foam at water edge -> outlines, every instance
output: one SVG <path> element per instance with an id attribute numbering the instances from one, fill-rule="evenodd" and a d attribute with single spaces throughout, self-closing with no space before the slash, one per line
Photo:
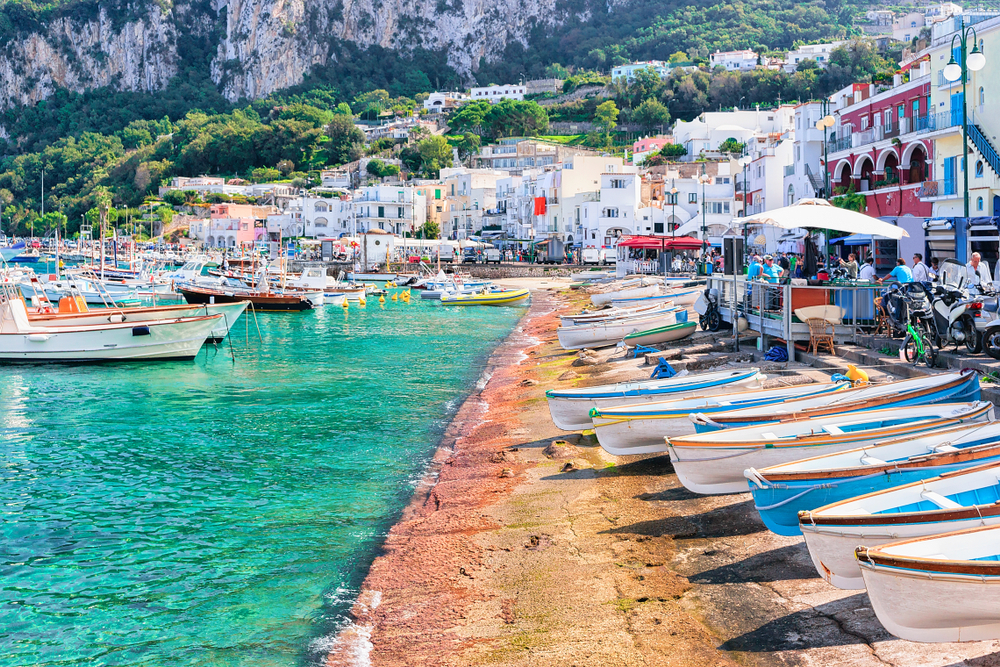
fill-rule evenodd
<path id="1" fill-rule="evenodd" d="M 330 666 L 371 667 L 371 653 L 374 647 L 371 638 L 373 625 L 369 623 L 350 622 L 335 633 L 315 640 L 310 645 L 311 651 L 324 657 L 320 664 Z M 379 591 L 363 591 L 352 610 L 352 615 L 359 619 L 366 617 L 379 606 L 383 594 Z"/>

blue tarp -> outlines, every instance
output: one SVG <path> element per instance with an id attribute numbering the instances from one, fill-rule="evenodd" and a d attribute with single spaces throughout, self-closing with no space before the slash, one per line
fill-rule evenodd
<path id="1" fill-rule="evenodd" d="M 858 234 L 848 236 L 832 240 L 831 243 L 835 244 L 854 245 L 854 246 L 861 245 L 870 245 L 873 239 L 872 235 Z"/>

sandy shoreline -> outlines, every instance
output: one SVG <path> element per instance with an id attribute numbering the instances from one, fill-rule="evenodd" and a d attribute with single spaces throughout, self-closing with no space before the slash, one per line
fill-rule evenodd
<path id="1" fill-rule="evenodd" d="M 881 628 L 863 592 L 835 590 L 817 576 L 801 539 L 774 536 L 762 525 L 748 494 L 698 496 L 682 489 L 666 456 L 616 457 L 604 453 L 593 439 L 558 431 L 550 420 L 543 392 L 548 388 L 594 385 L 643 376 L 650 368 L 606 349 L 597 365 L 580 365 L 575 354 L 561 350 L 554 336 L 560 312 L 577 311 L 588 299 L 583 293 L 535 290 L 529 311 L 491 357 L 492 377 L 460 407 L 436 455 L 430 482 L 416 494 L 373 563 L 352 613 L 355 623 L 339 635 L 327 662 L 330 667 L 424 665 L 602 666 L 607 665 L 939 665 L 981 667 L 1000 664 L 1000 641 L 965 644 L 916 644 L 895 639 Z M 801 366 L 773 372 L 821 379 L 829 375 Z"/>

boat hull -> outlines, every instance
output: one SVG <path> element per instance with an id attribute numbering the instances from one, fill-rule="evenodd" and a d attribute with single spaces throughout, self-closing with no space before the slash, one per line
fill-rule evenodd
<path id="1" fill-rule="evenodd" d="M 73 362 L 179 360 L 194 358 L 217 323 L 219 316 L 210 316 L 168 321 L 149 322 L 134 327 L 127 324 L 87 331 L 74 330 L 60 331 L 56 328 L 40 329 L 25 333 L 0 333 L 0 362 Z"/>
<path id="2" fill-rule="evenodd" d="M 688 376 L 679 380 L 691 380 L 683 383 L 662 382 L 654 387 L 607 392 L 608 395 L 590 396 L 583 394 L 576 395 L 572 392 L 547 392 L 546 396 L 552 420 L 559 429 L 572 431 L 591 428 L 592 422 L 590 411 L 594 408 L 607 408 L 625 404 L 638 404 L 658 402 L 691 394 L 706 396 L 734 391 L 738 387 L 759 387 L 764 378 L 754 369 L 750 369 L 746 372 L 726 374 L 711 373 L 712 379 L 699 380 L 698 376 Z"/>
<path id="3" fill-rule="evenodd" d="M 468 306 L 473 305 L 500 306 L 508 306 L 517 305 L 523 302 L 529 298 L 530 292 L 526 289 L 516 290 L 484 294 L 478 294 L 460 295 L 454 296 L 446 295 L 441 298 L 442 305 Z"/>
<path id="4" fill-rule="evenodd" d="M 252 304 L 254 310 L 264 312 L 299 312 L 312 309 L 313 305 L 309 300 L 301 297 L 283 296 L 269 296 L 254 294 L 229 293 L 197 290 L 182 286 L 177 289 L 190 304 L 233 303 L 248 301 Z"/>
<path id="5" fill-rule="evenodd" d="M 660 397 L 643 408 L 620 404 L 613 406 L 604 413 L 591 415 L 591 422 L 602 448 L 609 453 L 616 455 L 663 453 L 667 451 L 665 438 L 691 434 L 695 431 L 688 415 L 694 411 L 710 414 L 714 412 L 732 409 L 732 403 L 738 402 L 745 407 L 782 402 L 790 397 L 823 394 L 841 390 L 844 384 L 770 390 L 766 390 L 765 397 L 743 399 L 741 394 L 733 394 L 733 389 L 729 388 L 715 394 L 707 394 L 696 399 L 678 400 L 664 399 Z"/>
<path id="6" fill-rule="evenodd" d="M 625 336 L 623 340 L 626 347 L 633 348 L 639 345 L 650 345 L 674 341 L 683 339 L 693 335 L 697 326 L 697 322 L 678 322 L 678 323 L 655 329 L 643 331 Z"/>
<path id="7" fill-rule="evenodd" d="M 661 289 L 659 285 L 651 285 L 649 286 L 641 287 L 591 295 L 591 301 L 596 306 L 601 306 L 612 303 L 614 300 L 622 299 L 654 296 L 659 294 Z"/>
<path id="8" fill-rule="evenodd" d="M 647 317 L 616 320 L 592 324 L 586 324 L 569 327 L 560 327 L 557 331 L 557 336 L 562 347 L 567 350 L 606 347 L 619 344 L 628 334 L 676 324 L 677 320 L 677 310 L 669 310 Z"/>

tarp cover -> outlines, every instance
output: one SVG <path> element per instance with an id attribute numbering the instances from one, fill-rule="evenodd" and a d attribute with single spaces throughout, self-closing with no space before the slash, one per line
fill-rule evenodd
<path id="1" fill-rule="evenodd" d="M 617 245 L 623 247 L 655 249 L 670 250 L 695 250 L 702 248 L 702 242 L 695 238 L 689 236 L 671 237 L 633 236 L 623 236 L 619 241 Z"/>

